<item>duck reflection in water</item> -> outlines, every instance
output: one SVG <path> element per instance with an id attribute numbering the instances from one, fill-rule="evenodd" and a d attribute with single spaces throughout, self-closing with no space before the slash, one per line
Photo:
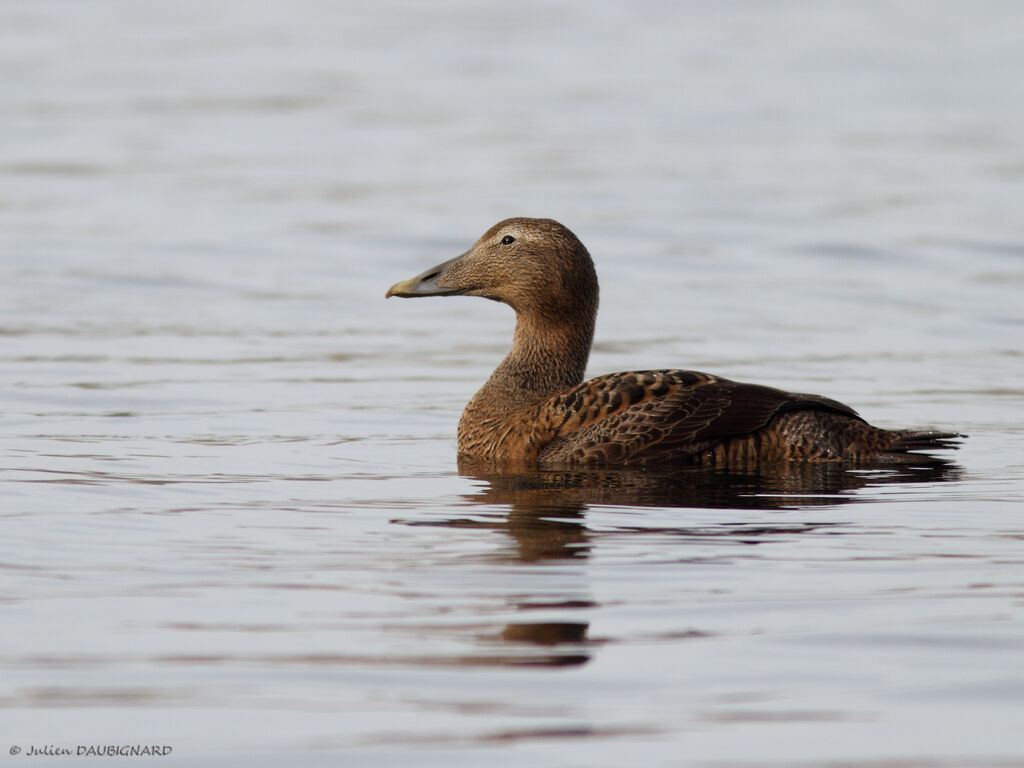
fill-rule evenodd
<path id="1" fill-rule="evenodd" d="M 482 483 L 480 489 L 463 497 L 473 505 L 508 506 L 508 514 L 496 522 L 449 520 L 444 525 L 486 527 L 503 530 L 517 543 L 513 559 L 528 563 L 543 560 L 588 557 L 593 535 L 586 526 L 585 513 L 589 505 L 680 508 L 682 524 L 685 508 L 746 510 L 797 509 L 801 507 L 846 504 L 860 500 L 855 492 L 895 484 L 934 483 L 958 479 L 962 469 L 952 462 L 923 455 L 919 462 L 850 467 L 839 464 L 794 463 L 743 470 L 690 467 L 664 472 L 629 470 L 552 470 L 524 469 L 509 472 L 509 468 L 461 458 L 459 472 Z M 728 527 L 696 528 L 683 524 L 664 532 L 696 536 L 741 534 L 745 537 L 809 531 L 837 523 L 794 523 L 774 525 L 744 525 L 733 517 L 727 521 Z M 650 533 L 655 529 L 645 527 L 638 529 Z"/>
<path id="2" fill-rule="evenodd" d="M 603 534 L 589 530 L 585 515 L 590 505 L 680 508 L 680 525 L 669 528 L 639 527 L 632 529 L 618 527 L 615 533 L 662 534 L 698 540 L 724 537 L 741 538 L 747 544 L 768 541 L 774 537 L 809 534 L 843 524 L 836 522 L 745 522 L 735 513 L 716 525 L 685 525 L 685 509 L 762 510 L 796 510 L 802 507 L 849 504 L 864 499 L 856 492 L 892 485 L 954 481 L 962 474 L 959 466 L 945 460 L 924 456 L 918 461 L 901 464 L 883 463 L 853 468 L 836 464 L 791 463 L 770 468 L 715 470 L 693 466 L 668 472 L 625 470 L 517 470 L 464 459 L 459 462 L 460 473 L 479 482 L 479 489 L 462 497 L 474 507 L 503 508 L 500 515 L 463 517 L 430 524 L 464 528 L 483 528 L 503 531 L 516 546 L 500 557 L 525 564 L 577 560 L 589 557 L 594 539 Z M 589 621 L 562 621 L 509 622 L 497 635 L 503 644 L 533 646 L 536 651 L 499 658 L 495 663 L 555 666 L 586 664 L 597 641 L 589 637 Z M 577 592 L 558 598 L 521 598 L 515 606 L 524 611 L 549 610 L 562 614 L 595 607 L 597 603 Z M 702 637 L 702 632 L 690 630 L 687 637 Z"/>
<path id="3" fill-rule="evenodd" d="M 932 483 L 958 480 L 963 469 L 954 462 L 921 454 L 916 460 L 898 464 L 886 462 L 849 464 L 799 462 L 741 468 L 684 467 L 660 471 L 623 469 L 540 469 L 459 459 L 459 474 L 486 482 L 486 489 L 465 498 L 476 503 L 511 505 L 514 511 L 542 510 L 549 508 L 582 510 L 591 504 L 635 506 L 728 509 L 791 509 L 813 505 L 837 505 L 857 501 L 856 491 L 898 484 Z"/>

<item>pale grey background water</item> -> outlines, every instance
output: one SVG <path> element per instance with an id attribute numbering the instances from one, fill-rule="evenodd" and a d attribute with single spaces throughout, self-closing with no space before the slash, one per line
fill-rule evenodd
<path id="1" fill-rule="evenodd" d="M 11 757 L 11 748 L 150 743 L 174 745 L 163 765 L 673 765 L 1024 766 L 1024 390 L 1021 385 L 1024 275 L 1024 5 L 1015 2 L 717 3 L 634 2 L 95 2 L 0 2 L 0 526 L 0 762 L 6 765 L 73 764 L 74 759 Z M 875 470 L 824 477 L 817 492 L 691 476 L 670 492 L 605 483 L 574 489 L 525 489 L 457 474 L 453 436 L 459 410 L 508 347 L 510 310 L 469 298 L 385 303 L 386 286 L 460 252 L 491 224 L 509 214 L 558 217 L 589 245 L 603 285 L 593 372 L 676 365 L 841 398 L 882 426 L 945 426 L 971 434 L 950 468 L 899 475 Z"/>

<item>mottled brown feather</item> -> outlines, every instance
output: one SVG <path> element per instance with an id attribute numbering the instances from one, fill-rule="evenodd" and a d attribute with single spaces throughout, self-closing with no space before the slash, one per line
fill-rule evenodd
<path id="1" fill-rule="evenodd" d="M 541 404 L 535 424 L 544 432 L 539 441 L 544 444 L 537 459 L 545 463 L 600 464 L 645 464 L 692 460 L 713 444 L 754 433 L 768 426 L 774 417 L 793 410 L 816 409 L 841 415 L 845 420 L 863 421 L 851 408 L 824 398 L 794 394 L 759 385 L 744 384 L 696 372 L 671 370 L 616 373 L 596 378 Z M 560 426 L 549 435 L 547 415 Z M 628 391 L 628 400 L 621 394 Z"/>

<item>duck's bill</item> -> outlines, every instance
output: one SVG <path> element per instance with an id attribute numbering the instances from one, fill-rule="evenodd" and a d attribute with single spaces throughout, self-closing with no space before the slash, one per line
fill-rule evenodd
<path id="1" fill-rule="evenodd" d="M 464 256 L 459 256 L 436 266 L 410 279 L 395 284 L 388 289 L 385 298 L 393 296 L 410 297 L 458 295 L 463 293 L 468 289 L 461 287 L 444 287 L 438 286 L 436 281 L 451 265 L 460 260 Z"/>

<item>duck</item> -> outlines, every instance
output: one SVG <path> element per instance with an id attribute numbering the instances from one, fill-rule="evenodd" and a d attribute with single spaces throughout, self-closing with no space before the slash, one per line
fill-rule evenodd
<path id="1" fill-rule="evenodd" d="M 958 447 L 959 433 L 929 429 L 886 429 L 872 426 L 851 407 L 824 396 L 793 393 L 763 385 L 738 382 L 717 375 L 678 369 L 615 372 L 584 380 L 595 328 L 599 296 L 597 273 L 587 248 L 567 227 L 549 218 L 507 218 L 488 229 L 465 253 L 391 286 L 384 297 L 478 296 L 509 305 L 517 315 L 511 350 L 465 407 L 457 427 L 458 459 L 521 467 L 667 467 L 687 465 L 746 467 L 785 462 L 826 462 L 905 461 L 919 452 Z"/>

